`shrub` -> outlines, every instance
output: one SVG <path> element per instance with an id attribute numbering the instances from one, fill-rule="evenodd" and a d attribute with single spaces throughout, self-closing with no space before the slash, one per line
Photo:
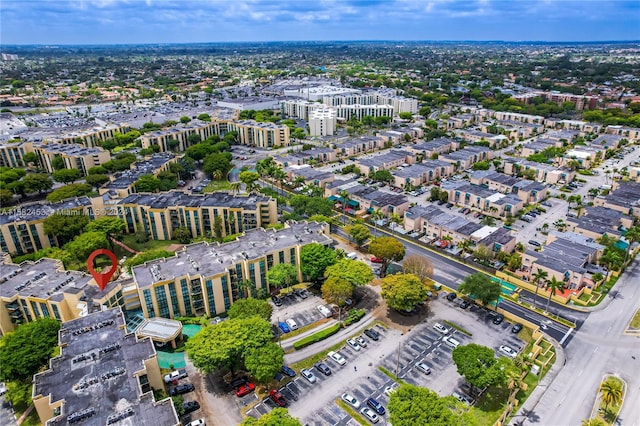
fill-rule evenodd
<path id="1" fill-rule="evenodd" d="M 348 314 L 346 321 L 345 320 L 346 325 L 350 325 L 360 320 L 366 315 L 366 311 L 363 309 L 351 309 Z"/>
<path id="2" fill-rule="evenodd" d="M 328 328 L 306 337 L 298 341 L 293 344 L 294 349 L 298 350 L 317 342 L 325 339 L 338 332 L 342 325 L 338 323 Z"/>

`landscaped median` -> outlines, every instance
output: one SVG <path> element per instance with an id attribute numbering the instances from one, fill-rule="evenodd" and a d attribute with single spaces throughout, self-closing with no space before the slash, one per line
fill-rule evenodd
<path id="1" fill-rule="evenodd" d="M 602 380 L 598 390 L 598 394 L 592 408 L 591 419 L 599 419 L 607 425 L 613 425 L 615 424 L 623 404 L 626 392 L 626 382 L 617 376 L 611 375 L 605 375 Z"/>
<path id="2" fill-rule="evenodd" d="M 329 327 L 293 343 L 293 347 L 297 350 L 301 349 L 314 343 L 318 342 L 327 338 L 337 333 L 342 327 L 341 322 Z"/>

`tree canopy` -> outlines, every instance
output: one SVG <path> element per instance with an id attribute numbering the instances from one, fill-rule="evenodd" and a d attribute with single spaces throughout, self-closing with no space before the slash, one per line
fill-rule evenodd
<path id="1" fill-rule="evenodd" d="M 291 264 L 286 263 L 283 263 L 272 266 L 267 273 L 267 278 L 270 285 L 274 285 L 278 287 L 287 286 L 287 287 L 296 281 L 297 277 L 297 271 L 295 266 Z"/>
<path id="2" fill-rule="evenodd" d="M 81 172 L 77 169 L 62 169 L 54 172 L 52 176 L 56 182 L 67 183 L 72 183 L 81 177 Z"/>
<path id="3" fill-rule="evenodd" d="M 46 199 L 50 202 L 56 202 L 67 199 L 72 198 L 83 196 L 88 194 L 93 191 L 92 185 L 84 183 L 77 183 L 73 184 L 68 184 L 56 189 L 47 195 Z"/>
<path id="4" fill-rule="evenodd" d="M 380 274 L 382 278 L 391 262 L 397 262 L 403 259 L 405 255 L 405 247 L 400 241 L 392 237 L 379 237 L 372 241 L 369 246 L 369 252 L 381 260 L 381 270 Z"/>
<path id="5" fill-rule="evenodd" d="M 317 280 L 324 275 L 326 268 L 336 263 L 337 259 L 336 251 L 331 248 L 318 243 L 311 243 L 302 247 L 300 257 L 302 273 L 312 280 Z"/>
<path id="6" fill-rule="evenodd" d="M 386 300 L 387 305 L 393 309 L 406 312 L 412 310 L 427 298 L 427 288 L 420 278 L 412 274 L 393 274 L 382 279 L 382 287 L 381 297 Z"/>
<path id="7" fill-rule="evenodd" d="M 248 298 L 235 301 L 228 311 L 228 315 L 230 319 L 235 319 L 246 318 L 254 316 L 258 316 L 266 320 L 270 320 L 272 313 L 272 307 L 267 301 L 253 298 Z"/>
<path id="8" fill-rule="evenodd" d="M 249 350 L 245 358 L 245 366 L 247 370 L 258 382 L 267 383 L 273 379 L 275 374 L 281 369 L 284 362 L 284 352 L 281 346 L 273 342 L 269 342 L 264 345 Z"/>
<path id="9" fill-rule="evenodd" d="M 220 368 L 227 368 L 233 372 L 242 364 L 250 351 L 263 346 L 270 342 L 273 336 L 270 323 L 258 316 L 233 319 L 214 325 L 205 326 L 194 336 L 189 339 L 186 344 L 188 356 L 197 368 L 206 373 L 210 373 Z"/>
<path id="10" fill-rule="evenodd" d="M 356 224 L 345 227 L 345 230 L 350 236 L 354 241 L 358 247 L 361 247 L 364 242 L 371 237 L 371 233 L 369 230 L 369 228 L 362 224 Z"/>
<path id="11" fill-rule="evenodd" d="M 403 269 L 404 273 L 411 274 L 415 275 L 425 283 L 433 277 L 433 264 L 430 259 L 426 257 L 414 254 L 408 256 L 403 262 Z"/>
<path id="12" fill-rule="evenodd" d="M 86 230 L 92 232 L 101 232 L 105 234 L 109 237 L 112 237 L 116 239 L 120 238 L 126 230 L 126 226 L 125 222 L 121 219 L 117 217 L 113 217 L 105 216 L 96 219 L 92 221 L 86 226 Z"/>
<path id="13" fill-rule="evenodd" d="M 88 258 L 91 253 L 97 249 L 110 247 L 105 233 L 101 232 L 97 232 L 84 232 L 73 240 L 65 245 L 64 249 L 75 257 L 78 261 L 83 262 Z"/>
<path id="14" fill-rule="evenodd" d="M 397 425 L 413 425 L 446 426 L 454 425 L 469 426 L 478 424 L 470 409 L 452 397 L 441 397 L 435 392 L 429 389 L 408 384 L 402 384 L 391 394 L 388 405 L 390 423 Z"/>
<path id="15" fill-rule="evenodd" d="M 456 365 L 458 373 L 463 376 L 471 384 L 477 388 L 482 389 L 492 385 L 499 385 L 506 382 L 508 372 L 514 368 L 512 361 L 506 357 L 496 358 L 493 349 L 473 343 L 468 345 L 459 346 L 453 350 L 452 355 L 453 360 Z"/>
<path id="16" fill-rule="evenodd" d="M 492 281 L 489 276 L 483 273 L 477 272 L 466 277 L 461 285 L 459 286 L 458 291 L 473 298 L 481 301 L 484 306 L 498 299 L 501 292 L 501 286 L 499 282 Z"/>
<path id="17" fill-rule="evenodd" d="M 43 318 L 22 325 L 12 332 L 7 334 L 0 342 L 0 380 L 15 381 L 31 381 L 33 375 L 39 371 L 42 367 L 46 366 L 58 342 L 58 332 L 60 325 L 59 321 L 49 318 Z"/>
<path id="18" fill-rule="evenodd" d="M 46 218 L 43 223 L 43 228 L 45 233 L 52 235 L 57 239 L 59 245 L 63 245 L 71 240 L 82 232 L 89 222 L 89 217 L 85 215 L 73 215 L 55 214 Z"/>
<path id="19" fill-rule="evenodd" d="M 252 417 L 248 417 L 242 422 L 241 426 L 302 426 L 301 422 L 297 419 L 291 416 L 286 408 L 276 408 L 257 419 Z"/>
<path id="20" fill-rule="evenodd" d="M 321 288 L 323 299 L 328 303 L 337 305 L 340 308 L 344 307 L 347 300 L 353 296 L 353 292 L 354 286 L 348 281 L 341 277 L 331 276 L 333 277 L 327 279 L 323 284 Z"/>
<path id="21" fill-rule="evenodd" d="M 333 265 L 329 266 L 325 271 L 325 276 L 327 279 L 332 278 L 344 279 L 354 286 L 358 286 L 366 284 L 372 280 L 373 280 L 374 276 L 369 266 L 361 261 L 344 258 Z"/>

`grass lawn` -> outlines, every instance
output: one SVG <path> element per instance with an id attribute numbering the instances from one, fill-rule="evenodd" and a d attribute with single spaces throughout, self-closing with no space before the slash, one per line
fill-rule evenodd
<path id="1" fill-rule="evenodd" d="M 27 416 L 21 424 L 23 426 L 38 426 L 42 425 L 36 410 L 34 408 L 31 413 Z"/>
<path id="2" fill-rule="evenodd" d="M 599 409 L 597 415 L 597 417 L 601 419 L 608 425 L 612 425 L 615 423 L 621 408 L 621 404 L 609 405 L 607 408 L 605 403 L 602 398 L 600 398 Z M 614 376 L 607 376 L 605 381 L 609 380 L 617 384 L 623 391 L 621 401 L 624 401 L 624 385 L 622 381 L 618 378 Z"/>
<path id="3" fill-rule="evenodd" d="M 222 190 L 231 190 L 231 183 L 225 179 L 218 181 L 212 181 L 204 188 L 202 192 L 207 193 Z"/>
<path id="4" fill-rule="evenodd" d="M 638 310 L 637 310 L 634 316 L 631 321 L 629 326 L 632 328 L 636 329 L 640 329 L 640 309 Z"/>
<path id="5" fill-rule="evenodd" d="M 504 410 L 507 399 L 509 395 L 509 390 L 505 387 L 490 387 L 480 398 L 472 411 L 473 415 L 477 419 L 478 425 L 491 425 L 495 423 Z"/>
<path id="6" fill-rule="evenodd" d="M 446 320 L 443 321 L 443 322 L 453 328 L 468 336 L 472 336 L 472 333 L 468 332 L 468 331 L 461 327 L 456 324 Z"/>
<path id="7" fill-rule="evenodd" d="M 120 239 L 124 244 L 137 251 L 161 250 L 165 250 L 169 245 L 174 244 L 179 244 L 179 242 L 172 240 L 150 240 L 144 243 L 137 243 L 135 235 L 126 235 Z M 134 254 L 127 252 L 129 257 Z"/>

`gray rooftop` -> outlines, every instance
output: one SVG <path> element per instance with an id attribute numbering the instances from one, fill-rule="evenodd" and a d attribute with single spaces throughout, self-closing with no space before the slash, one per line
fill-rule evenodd
<path id="1" fill-rule="evenodd" d="M 34 376 L 33 396 L 50 396 L 52 402 L 64 401 L 61 415 L 47 422 L 48 426 L 73 424 L 73 417 L 85 413 L 89 415 L 80 421 L 82 425 L 93 426 L 112 424 L 151 426 L 178 424 L 177 415 L 169 398 L 156 403 L 151 392 L 141 395 L 139 380 L 135 373 L 144 369 L 144 361 L 157 356 L 150 338 L 138 340 L 134 334 L 125 334 L 125 323 L 120 307 L 99 312 L 64 323 L 59 333 L 60 355 L 50 360 L 50 369 Z"/>
<path id="2" fill-rule="evenodd" d="M 617 189 L 605 197 L 608 203 L 630 208 L 640 206 L 640 183 L 632 182 L 622 182 Z"/>
<path id="3" fill-rule="evenodd" d="M 541 265 L 560 272 L 573 271 L 582 273 L 587 272 L 585 268 L 589 256 L 593 254 L 596 250 L 594 247 L 578 243 L 570 239 L 558 238 L 548 245 L 544 246 L 543 252 L 535 252 L 531 254 L 539 259 L 535 262 Z"/>
<path id="4" fill-rule="evenodd" d="M 279 231 L 260 228 L 247 231 L 235 241 L 223 244 L 209 244 L 205 242 L 188 245 L 172 257 L 154 260 L 132 268 L 132 275 L 140 288 L 145 288 L 158 281 L 189 275 L 213 276 L 223 273 L 232 266 L 241 261 L 261 258 L 268 253 L 276 253 L 284 249 L 300 245 L 316 242 L 327 245 L 332 242 L 331 238 L 324 234 L 323 224 L 315 222 L 289 222 L 287 227 Z"/>
<path id="5" fill-rule="evenodd" d="M 54 214 L 77 209 L 80 207 L 91 206 L 91 200 L 85 196 L 67 199 L 55 203 L 43 202 L 39 202 L 17 206 L 6 211 L 0 215 L 0 224 L 6 224 L 24 221 L 29 222 L 44 219 Z M 68 214 L 69 212 L 64 213 Z"/>
<path id="6" fill-rule="evenodd" d="M 620 224 L 620 220 L 624 217 L 629 217 L 618 211 L 600 206 L 595 207 L 587 206 L 580 217 L 568 217 L 566 222 L 574 224 L 579 228 L 591 231 L 602 235 L 607 234 L 611 236 L 614 235 L 618 236 L 621 235 L 620 231 L 617 229 Z"/>
<path id="7" fill-rule="evenodd" d="M 187 207 L 224 207 L 241 208 L 249 210 L 255 209 L 257 203 L 268 203 L 272 198 L 265 196 L 256 194 L 242 195 L 236 195 L 226 192 L 214 192 L 201 195 L 197 194 L 189 194 L 179 191 L 169 191 L 158 193 L 139 193 L 131 194 L 119 201 L 118 204 L 136 204 L 150 207 L 151 208 L 162 208 L 182 206 Z"/>
<path id="8" fill-rule="evenodd" d="M 105 185 L 104 188 L 111 189 L 125 189 L 137 181 L 141 176 L 153 173 L 175 157 L 172 153 L 154 153 L 150 158 L 142 161 L 133 163 L 130 170 L 127 170 L 114 174 L 114 179 Z"/>

